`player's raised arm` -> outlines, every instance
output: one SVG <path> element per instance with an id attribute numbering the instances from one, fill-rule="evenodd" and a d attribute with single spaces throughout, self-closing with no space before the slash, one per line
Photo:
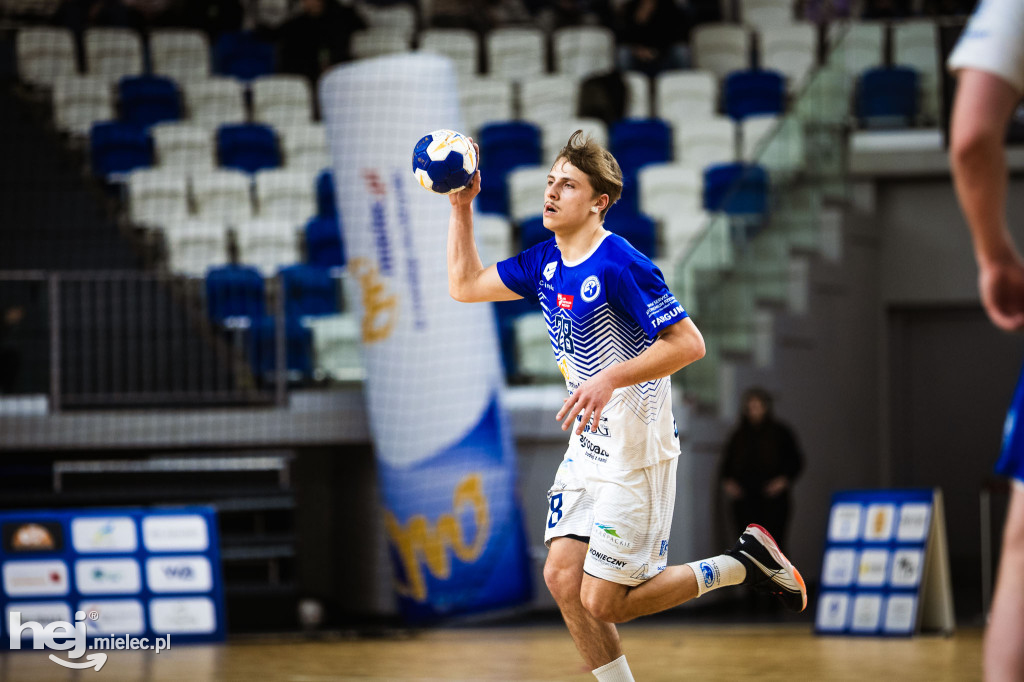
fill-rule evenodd
<path id="1" fill-rule="evenodd" d="M 471 184 L 461 191 L 449 195 L 451 210 L 447 248 L 447 264 L 450 295 L 459 302 L 475 302 L 513 300 L 522 297 L 504 286 L 494 264 L 484 267 L 474 241 L 473 226 L 472 201 L 480 191 L 481 177 L 479 171 L 474 174 Z"/>

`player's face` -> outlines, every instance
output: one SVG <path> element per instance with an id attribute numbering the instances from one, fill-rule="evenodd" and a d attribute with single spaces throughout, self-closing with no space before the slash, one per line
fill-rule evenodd
<path id="1" fill-rule="evenodd" d="M 564 158 L 559 158 L 553 166 L 548 176 L 544 200 L 543 223 L 546 228 L 556 232 L 566 228 L 570 229 L 581 226 L 591 217 L 599 214 L 592 211 L 592 207 L 600 207 L 602 195 L 596 196 L 588 177 Z"/>

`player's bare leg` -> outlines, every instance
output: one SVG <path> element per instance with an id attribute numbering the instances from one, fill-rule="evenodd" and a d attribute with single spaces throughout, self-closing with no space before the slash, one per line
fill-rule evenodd
<path id="1" fill-rule="evenodd" d="M 997 582 L 984 641 L 984 665 L 985 679 L 989 682 L 1006 682 L 1024 680 L 1024 649 L 1021 645 L 1024 640 L 1024 487 L 1015 482 L 1012 489 L 1010 505 L 1007 515 Z"/>
<path id="2" fill-rule="evenodd" d="M 593 669 L 607 664 L 622 655 L 619 636 L 615 625 L 595 618 L 581 603 L 581 583 L 585 576 L 583 567 L 588 545 L 575 539 L 561 537 L 552 540 L 544 570 L 545 582 L 559 607 L 569 631 L 584 661 Z"/>
<path id="3" fill-rule="evenodd" d="M 581 600 L 587 610 L 597 618 L 608 623 L 619 623 L 628 621 L 640 616 L 656 613 L 681 604 L 698 596 L 697 580 L 692 569 L 686 565 L 670 566 L 653 578 L 635 587 L 629 587 L 584 574 L 582 583 Z"/>

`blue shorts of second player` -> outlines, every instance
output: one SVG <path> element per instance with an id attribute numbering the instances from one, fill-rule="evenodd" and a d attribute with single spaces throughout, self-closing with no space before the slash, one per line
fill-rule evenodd
<path id="1" fill-rule="evenodd" d="M 1007 414 L 1004 429 L 1002 451 L 996 466 L 996 473 L 1010 477 L 1020 484 L 1024 484 L 1024 424 L 1021 420 L 1024 416 L 1024 371 L 1022 371 L 1014 395 L 1012 403 Z"/>

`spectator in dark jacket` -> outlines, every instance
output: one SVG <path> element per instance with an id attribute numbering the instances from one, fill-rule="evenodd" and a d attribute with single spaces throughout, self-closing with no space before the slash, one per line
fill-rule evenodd
<path id="1" fill-rule="evenodd" d="M 275 28 L 263 28 L 259 31 L 260 37 L 272 40 L 277 44 L 279 71 L 306 76 L 314 87 L 321 73 L 328 67 L 349 59 L 350 40 L 353 32 L 366 28 L 365 20 L 351 7 L 343 6 L 335 0 L 302 0 L 299 12 Z"/>
<path id="2" fill-rule="evenodd" d="M 617 23 L 620 67 L 624 70 L 638 70 L 652 76 L 663 70 L 689 66 L 685 42 L 688 38 L 688 18 L 674 0 L 629 0 L 622 9 Z"/>

